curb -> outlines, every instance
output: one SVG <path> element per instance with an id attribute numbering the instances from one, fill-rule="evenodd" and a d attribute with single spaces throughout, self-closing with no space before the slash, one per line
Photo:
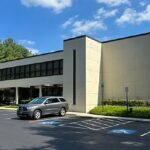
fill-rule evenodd
<path id="1" fill-rule="evenodd" d="M 150 122 L 150 119 L 137 118 L 125 117 L 110 116 L 99 115 L 95 115 L 86 113 L 70 112 L 67 112 L 67 114 L 80 116 L 83 117 L 87 117 L 100 118 L 110 118 L 119 119 L 128 120 L 135 121 L 146 122 Z"/>

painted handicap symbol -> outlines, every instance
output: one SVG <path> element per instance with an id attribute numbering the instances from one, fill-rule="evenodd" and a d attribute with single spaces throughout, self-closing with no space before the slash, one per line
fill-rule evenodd
<path id="1" fill-rule="evenodd" d="M 54 121 L 48 120 L 47 121 L 43 121 L 39 123 L 43 125 L 48 125 L 57 126 L 61 124 L 62 123 L 58 121 Z"/>
<path id="2" fill-rule="evenodd" d="M 135 130 L 125 129 L 112 129 L 114 130 L 110 130 L 108 133 L 122 134 L 130 135 L 135 133 L 136 131 Z"/>

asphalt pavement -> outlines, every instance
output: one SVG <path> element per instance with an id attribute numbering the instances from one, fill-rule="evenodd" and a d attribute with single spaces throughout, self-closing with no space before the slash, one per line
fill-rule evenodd
<path id="1" fill-rule="evenodd" d="M 23 120 L 18 119 L 15 111 L 9 110 L 0 110 L 0 150 L 81 150 L 111 150 L 146 150 L 150 149 L 150 122 L 145 122 L 132 120 L 128 120 L 113 118 L 96 118 L 84 116 L 68 115 L 64 117 L 54 116 L 47 116 L 38 120 L 25 119 Z"/>

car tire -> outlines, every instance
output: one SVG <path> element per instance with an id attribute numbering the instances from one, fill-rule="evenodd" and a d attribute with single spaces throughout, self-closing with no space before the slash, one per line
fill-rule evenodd
<path id="1" fill-rule="evenodd" d="M 37 120 L 41 118 L 42 114 L 40 110 L 35 110 L 33 114 L 33 118 Z"/>
<path id="2" fill-rule="evenodd" d="M 66 114 L 66 109 L 65 108 L 61 108 L 60 112 L 59 113 L 60 116 L 65 116 Z"/>

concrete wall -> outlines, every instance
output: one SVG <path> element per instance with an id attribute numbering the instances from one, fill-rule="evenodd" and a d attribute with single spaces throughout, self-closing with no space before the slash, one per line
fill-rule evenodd
<path id="1" fill-rule="evenodd" d="M 64 59 L 63 58 L 63 51 L 59 51 L 57 52 L 53 52 L 48 54 L 36 56 L 34 57 L 30 57 L 23 59 L 16 60 L 12 61 L 4 62 L 5 63 L 0 63 L 0 69 L 11 67 L 13 67 L 18 66 L 31 64 L 43 62 L 54 60 Z"/>
<path id="2" fill-rule="evenodd" d="M 86 112 L 87 112 L 91 109 L 98 105 L 99 101 L 101 97 L 101 91 L 100 87 L 101 81 L 101 48 L 101 43 L 98 42 L 89 38 L 86 38 Z"/>
<path id="3" fill-rule="evenodd" d="M 85 80 L 86 74 L 85 76 L 86 71 L 85 64 L 85 45 L 86 41 L 85 37 L 80 37 L 82 38 L 78 38 L 70 40 L 64 41 L 64 65 L 63 88 L 63 92 L 64 96 L 67 100 L 69 103 L 70 112 L 71 111 L 76 111 L 85 112 L 86 110 L 86 89 L 85 84 L 86 86 Z M 76 105 L 73 105 L 73 50 L 76 50 Z"/>
<path id="4" fill-rule="evenodd" d="M 57 76 L 52 76 L 40 77 L 32 78 L 18 79 L 12 80 L 0 81 L 0 88 L 15 87 L 29 87 L 33 85 L 44 85 L 62 84 L 63 82 L 63 75 L 55 75 Z M 13 67 L 18 66 L 30 64 L 44 62 L 48 61 L 55 60 L 63 59 L 63 51 L 61 52 L 57 52 L 51 53 L 44 55 L 40 55 L 35 57 L 31 57 L 23 59 L 15 60 L 16 61 L 11 61 L 4 63 L 0 63 L 0 69 L 9 67 Z"/>
<path id="5" fill-rule="evenodd" d="M 146 34 L 148 35 L 139 36 L 115 41 L 104 43 L 103 44 L 102 48 L 103 54 L 102 52 L 103 62 L 103 77 L 105 88 L 105 98 L 125 98 L 125 95 L 124 88 L 127 87 L 129 88 L 129 98 L 134 99 L 149 99 L 150 97 L 150 34 Z"/>

